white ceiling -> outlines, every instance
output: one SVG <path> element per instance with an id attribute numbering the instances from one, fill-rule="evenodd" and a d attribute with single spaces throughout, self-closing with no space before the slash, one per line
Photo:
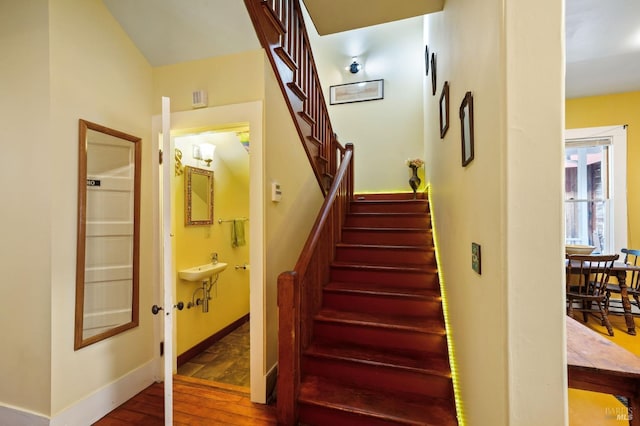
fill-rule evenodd
<path id="1" fill-rule="evenodd" d="M 259 44 L 242 0 L 102 0 L 109 10 L 153 66 L 158 66 L 234 53 L 258 48 Z M 640 0 L 566 0 L 566 94 L 567 98 L 640 90 Z M 318 26 L 322 26 L 321 20 L 337 15 L 348 16 L 340 13 L 341 4 L 347 0 L 322 0 L 326 10 L 332 10 L 330 14 L 311 15 Z M 380 7 L 359 9 L 366 14 L 369 9 L 378 14 Z M 396 6 L 396 1 L 387 0 L 391 10 Z M 346 44 L 349 32 L 344 32 Z"/>

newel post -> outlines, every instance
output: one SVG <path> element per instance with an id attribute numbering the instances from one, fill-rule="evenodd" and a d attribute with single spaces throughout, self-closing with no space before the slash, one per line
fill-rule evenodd
<path id="1" fill-rule="evenodd" d="M 277 410 L 278 424 L 285 425 L 297 425 L 297 399 L 300 380 L 299 361 L 300 353 L 299 330 L 300 325 L 299 316 L 300 297 L 298 277 L 296 271 L 282 272 L 278 278 L 278 317 L 279 321 L 278 330 L 278 368 L 277 391 Z"/>

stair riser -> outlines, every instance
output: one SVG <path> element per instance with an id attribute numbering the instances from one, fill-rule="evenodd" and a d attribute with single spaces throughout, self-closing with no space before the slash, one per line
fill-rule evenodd
<path id="1" fill-rule="evenodd" d="M 401 350 L 420 352 L 431 354 L 442 354 L 447 352 L 446 339 L 443 335 L 407 330 L 401 330 L 385 328 L 365 326 L 353 324 L 316 321 L 314 323 L 314 336 L 319 339 L 323 339 L 347 343 L 362 345 L 384 349 L 395 350 Z"/>
<path id="2" fill-rule="evenodd" d="M 325 291 L 323 297 L 323 305 L 328 308 L 343 311 L 360 312 L 364 313 L 402 315 L 433 318 L 442 316 L 442 306 L 440 300 L 418 300 L 399 297 L 388 297 L 376 295 L 359 294 L 355 294 Z"/>
<path id="3" fill-rule="evenodd" d="M 373 202 L 353 202 L 350 206 L 350 212 L 353 213 L 426 213 L 429 211 L 427 202 L 403 202 L 389 203 L 379 202 L 381 203 Z"/>
<path id="4" fill-rule="evenodd" d="M 385 231 L 372 229 L 372 230 L 348 230 L 343 230 L 342 238 L 342 242 L 352 244 L 388 245 L 421 246 L 426 246 L 433 247 L 432 233 L 425 231 Z"/>
<path id="5" fill-rule="evenodd" d="M 376 215 L 356 214 L 348 214 L 344 226 L 353 227 L 377 227 L 388 228 L 399 227 L 428 229 L 430 226 L 430 215 L 414 215 L 402 216 L 383 214 Z"/>
<path id="6" fill-rule="evenodd" d="M 450 398 L 452 394 L 452 382 L 450 378 L 422 372 L 409 371 L 391 367 L 366 364 L 352 361 L 321 358 L 309 356 L 304 356 L 302 370 L 306 373 L 331 379 L 348 385 L 383 391 L 387 391 L 391 393 L 404 392 L 430 397 L 443 398 Z"/>
<path id="7" fill-rule="evenodd" d="M 403 193 L 383 193 L 361 194 L 355 194 L 355 199 L 359 201 L 362 200 L 413 200 L 415 195 L 411 192 L 405 192 Z M 427 193 L 417 192 L 417 200 L 427 200 Z"/>
<path id="8" fill-rule="evenodd" d="M 369 264 L 394 266 L 403 265 L 431 265 L 435 267 L 435 253 L 433 250 L 413 249 L 374 248 L 363 246 L 351 246 L 347 247 L 336 247 L 336 260 L 342 262 L 357 263 L 365 265 Z"/>
<path id="9" fill-rule="evenodd" d="M 409 288 L 439 289 L 439 283 L 437 273 L 434 267 L 433 272 L 411 272 L 398 270 L 394 271 L 370 270 L 354 268 L 331 267 L 331 280 L 342 282 L 367 283 L 394 286 L 394 285 Z"/>
<path id="10" fill-rule="evenodd" d="M 385 426 L 412 425 L 412 423 L 399 423 L 361 414 L 339 410 L 328 407 L 325 407 L 299 402 L 299 424 L 319 426 L 323 425 L 340 426 Z"/>

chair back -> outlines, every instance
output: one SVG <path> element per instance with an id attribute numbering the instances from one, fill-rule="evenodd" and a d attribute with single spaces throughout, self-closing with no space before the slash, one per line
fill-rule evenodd
<path id="1" fill-rule="evenodd" d="M 611 268 L 619 256 L 616 254 L 612 255 L 568 255 L 567 275 L 566 284 L 568 293 L 579 294 L 585 296 L 604 296 Z"/>
<path id="2" fill-rule="evenodd" d="M 640 267 L 640 250 L 624 248 L 620 250 L 624 255 L 624 264 Z M 633 270 L 627 273 L 627 278 L 626 283 L 628 288 L 636 291 L 640 290 L 640 271 Z"/>

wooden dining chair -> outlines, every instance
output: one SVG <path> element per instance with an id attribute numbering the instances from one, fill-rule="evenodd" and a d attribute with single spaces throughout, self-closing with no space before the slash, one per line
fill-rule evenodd
<path id="1" fill-rule="evenodd" d="M 599 316 L 602 325 L 606 327 L 610 336 L 614 335 L 612 327 L 607 316 L 605 301 L 610 270 L 619 256 L 615 255 L 568 255 L 566 286 L 567 314 L 572 317 L 575 310 L 583 312 L 583 321 L 587 322 L 589 314 Z"/>
<path id="2" fill-rule="evenodd" d="M 627 272 L 626 280 L 625 281 L 630 302 L 635 302 L 636 307 L 640 310 L 640 271 L 634 270 Z M 616 283 L 608 283 L 607 288 L 605 302 L 605 306 L 608 313 L 610 308 L 611 302 L 613 302 L 614 307 L 619 307 L 622 311 L 622 300 L 618 298 L 611 299 L 611 293 L 620 294 L 620 286 Z M 620 251 L 624 254 L 624 264 L 640 267 L 640 250 L 624 248 Z"/>

